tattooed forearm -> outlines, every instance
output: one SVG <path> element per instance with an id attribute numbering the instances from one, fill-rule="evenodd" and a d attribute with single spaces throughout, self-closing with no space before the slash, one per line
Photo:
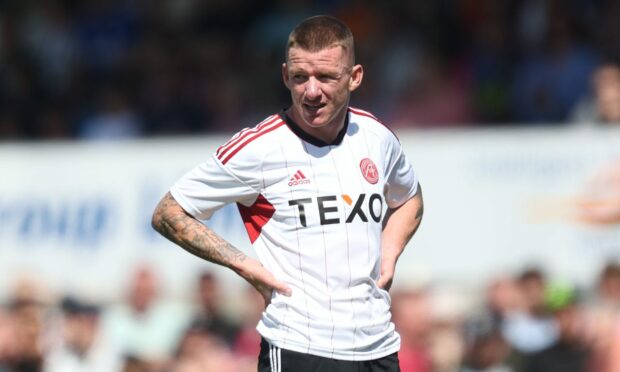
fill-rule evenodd
<path id="1" fill-rule="evenodd" d="M 190 253 L 204 259 L 214 263 L 230 267 L 236 263 L 244 261 L 247 256 L 215 233 L 207 227 L 185 212 L 173 198 L 170 193 L 167 193 L 158 205 L 153 215 L 152 222 L 153 228 L 165 237 L 183 248 Z"/>

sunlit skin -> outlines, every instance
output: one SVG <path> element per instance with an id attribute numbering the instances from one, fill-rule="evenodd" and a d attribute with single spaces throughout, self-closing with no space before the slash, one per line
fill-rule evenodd
<path id="1" fill-rule="evenodd" d="M 600 67 L 594 75 L 594 87 L 600 119 L 605 122 L 612 123 L 620 123 L 620 66 L 611 64 Z"/>
<path id="2" fill-rule="evenodd" d="M 282 72 L 284 83 L 291 93 L 292 104 L 287 113 L 305 132 L 328 143 L 332 142 L 344 125 L 350 95 L 361 83 L 363 75 L 363 69 L 361 65 L 352 65 L 353 57 L 342 47 L 337 45 L 313 52 L 294 47 L 289 49 L 287 62 L 282 65 Z"/>

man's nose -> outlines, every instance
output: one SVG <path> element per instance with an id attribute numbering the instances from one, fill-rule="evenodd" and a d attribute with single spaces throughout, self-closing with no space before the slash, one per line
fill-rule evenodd
<path id="1" fill-rule="evenodd" d="M 305 92 L 306 98 L 311 99 L 315 99 L 320 97 L 321 95 L 321 91 L 319 82 L 316 78 L 312 77 L 310 77 L 306 83 L 306 87 Z"/>

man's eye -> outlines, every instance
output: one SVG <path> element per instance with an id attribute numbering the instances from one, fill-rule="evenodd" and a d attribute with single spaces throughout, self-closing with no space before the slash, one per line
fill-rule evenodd
<path id="1" fill-rule="evenodd" d="M 294 74 L 296 75 L 293 75 L 293 80 L 297 82 L 302 82 L 308 79 L 307 78 L 307 77 L 303 75 L 298 74 Z"/>

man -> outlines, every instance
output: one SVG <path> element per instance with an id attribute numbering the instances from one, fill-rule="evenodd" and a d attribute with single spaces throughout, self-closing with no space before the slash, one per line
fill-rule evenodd
<path id="1" fill-rule="evenodd" d="M 100 323 L 100 307 L 72 297 L 64 297 L 60 305 L 62 316 L 60 324 L 61 336 L 57 343 L 52 343 L 50 349 L 46 354 L 43 371 L 48 372 L 99 372 L 118 371 L 122 369 L 122 350 L 106 338 Z"/>
<path id="2" fill-rule="evenodd" d="M 572 116 L 573 121 L 577 122 L 582 126 L 611 126 L 620 124 L 620 64 L 616 61 L 610 61 L 601 64 L 593 71 L 591 79 L 591 91 L 577 104 Z"/>
<path id="3" fill-rule="evenodd" d="M 388 292 L 394 276 L 396 261 L 421 221 L 423 211 L 422 194 L 414 172 L 394 135 L 367 112 L 347 107 L 350 95 L 362 82 L 363 68 L 354 61 L 353 36 L 347 26 L 331 16 L 316 16 L 303 21 L 290 33 L 282 73 L 285 86 L 291 91 L 292 106 L 284 112 L 269 117 L 254 128 L 242 130 L 217 150 L 211 158 L 180 179 L 158 205 L 153 216 L 153 226 L 164 236 L 201 258 L 230 268 L 255 287 L 262 295 L 267 305 L 257 328 L 263 339 L 259 359 L 259 371 L 398 371 L 399 338 L 390 319 L 390 301 Z M 230 202 L 237 203 L 258 260 L 248 257 L 198 221 L 209 218 L 217 209 Z"/>
<path id="4" fill-rule="evenodd" d="M 592 356 L 591 345 L 584 321 L 583 312 L 577 294 L 573 288 L 563 285 L 555 285 L 548 289 L 545 301 L 545 305 L 552 314 L 558 333 L 557 339 L 550 345 L 534 353 L 527 355 L 524 361 L 524 372 L 572 372 L 601 371 L 606 369 L 592 368 Z"/>

